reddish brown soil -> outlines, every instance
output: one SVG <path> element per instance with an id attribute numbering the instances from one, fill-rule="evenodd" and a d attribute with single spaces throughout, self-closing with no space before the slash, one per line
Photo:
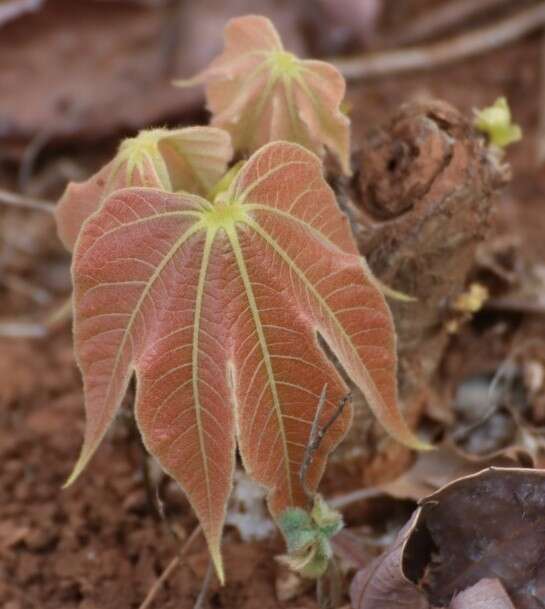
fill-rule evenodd
<path id="1" fill-rule="evenodd" d="M 149 508 L 142 480 L 139 448 L 121 421 L 102 447 L 85 476 L 72 489 L 60 491 L 79 449 L 82 429 L 82 400 L 79 377 L 74 364 L 69 332 L 65 331 L 45 343 L 3 341 L 1 347 L 2 410 L 0 416 L 0 497 L 0 606 L 5 609 L 49 608 L 110 609 L 138 607 L 157 577 L 175 555 L 177 546 L 174 539 Z M 278 606 L 274 590 L 276 568 L 274 558 L 283 549 L 278 541 L 242 545 L 232 530 L 226 535 L 225 546 L 228 586 L 211 585 L 210 606 L 268 609 Z M 189 553 L 187 564 L 176 571 L 156 600 L 154 607 L 192 607 L 207 568 L 207 550 L 200 539 Z M 169 503 L 174 509 L 173 520 L 186 536 L 196 524 L 187 504 L 179 496 Z M 286 607 L 315 607 L 310 598 L 300 598 Z"/>
<path id="2" fill-rule="evenodd" d="M 157 520 L 148 505 L 140 467 L 141 456 L 138 445 L 121 422 L 108 438 L 81 480 L 69 490 L 60 490 L 77 456 L 83 431 L 83 407 L 79 374 L 74 363 L 69 329 L 65 328 L 46 340 L 0 340 L 0 606 L 4 609 L 114 609 L 137 608 L 156 579 L 176 553 L 177 545 L 163 523 Z M 356 140 L 371 123 L 383 120 L 394 107 L 416 95 L 438 96 L 465 111 L 489 104 L 502 93 L 510 99 L 515 118 L 525 130 L 525 140 L 508 151 L 515 177 L 498 206 L 498 226 L 520 238 L 523 252 L 535 260 L 545 260 L 545 174 L 535 169 L 534 152 L 538 107 L 539 78 L 538 73 L 539 36 L 492 54 L 429 74 L 388 78 L 375 83 L 352 85 L 349 93 Z M 279 606 L 296 609 L 317 606 L 310 592 L 287 603 L 278 603 L 274 587 L 277 570 L 274 556 L 283 550 L 280 540 L 242 545 L 235 531 L 228 530 L 224 544 L 228 583 L 223 589 L 212 583 L 208 606 L 220 609 L 267 609 Z M 2 230 L 33 230 L 32 248 L 11 263 L 26 279 L 34 280 L 51 263 L 59 266 L 65 278 L 68 259 L 53 236 L 53 223 L 30 212 L 11 212 L 0 218 Z M 176 570 L 156 598 L 153 607 L 185 609 L 193 606 L 206 570 L 207 554 L 202 538 L 190 550 L 186 564 Z M 0 287 L 0 318 L 36 308 L 26 298 Z M 197 524 L 186 503 L 174 493 L 171 516 L 187 536 Z"/>

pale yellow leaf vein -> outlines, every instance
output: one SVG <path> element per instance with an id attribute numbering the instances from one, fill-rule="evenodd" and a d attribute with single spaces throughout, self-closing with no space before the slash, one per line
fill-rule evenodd
<path id="1" fill-rule="evenodd" d="M 150 277 L 137 302 L 132 312 L 126 327 L 124 331 L 122 339 L 115 355 L 109 382 L 105 394 L 104 402 L 108 402 L 113 382 L 116 377 L 117 369 L 128 338 L 132 340 L 131 333 L 133 325 L 138 315 L 143 304 L 150 292 L 155 282 L 180 247 L 193 235 L 200 230 L 202 230 L 200 223 L 195 223 L 178 239 Z M 106 411 L 103 411 L 102 415 L 106 416 Z"/>
<path id="2" fill-rule="evenodd" d="M 304 272 L 268 233 L 257 223 L 248 217 L 245 222 L 272 248 L 295 274 L 304 286 L 308 294 L 312 296 L 327 316 L 333 323 L 337 332 L 343 339 L 344 343 L 348 345 L 354 356 L 357 361 L 361 361 L 358 351 L 351 338 L 338 318 L 327 302 L 315 288 Z M 365 384 L 368 389 L 372 389 L 374 394 L 374 398 L 380 404 L 384 402 L 374 382 L 365 366 L 361 366 L 361 372 L 365 379 Z"/>
<path id="3" fill-rule="evenodd" d="M 293 492 L 290 468 L 289 467 L 289 455 L 286 436 L 279 397 L 277 389 L 277 382 L 275 378 L 270 356 L 264 331 L 262 326 L 258 307 L 238 237 L 234 229 L 229 229 L 227 233 L 236 258 L 238 269 L 241 276 L 253 319 L 261 349 L 262 357 L 265 362 L 266 371 L 273 401 L 273 406 L 282 440 L 282 449 L 288 495 L 290 504 L 293 504 Z"/>
<path id="4" fill-rule="evenodd" d="M 210 521 L 212 517 L 212 503 L 209 468 L 209 456 L 206 450 L 204 441 L 205 431 L 203 427 L 202 418 L 199 388 L 199 340 L 205 282 L 213 243 L 215 236 L 215 230 L 208 230 L 206 236 L 197 288 L 194 318 L 192 353 L 192 383 L 199 444 L 203 466 L 206 490 L 208 518 Z"/>

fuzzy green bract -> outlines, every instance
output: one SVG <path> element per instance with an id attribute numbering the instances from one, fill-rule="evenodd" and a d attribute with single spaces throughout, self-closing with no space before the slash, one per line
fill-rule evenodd
<path id="1" fill-rule="evenodd" d="M 301 508 L 289 508 L 280 516 L 279 525 L 285 538 L 288 552 L 282 559 L 290 568 L 309 578 L 319 578 L 325 573 L 332 555 L 330 539 L 343 528 L 343 522 L 341 514 L 329 507 L 322 497 L 318 493 L 314 499 L 314 504 L 310 513 Z"/>

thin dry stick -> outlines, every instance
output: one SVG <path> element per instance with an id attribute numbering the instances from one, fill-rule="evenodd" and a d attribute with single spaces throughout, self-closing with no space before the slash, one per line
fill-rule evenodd
<path id="1" fill-rule="evenodd" d="M 21 319 L 0 319 L 0 337 L 13 338 L 45 338 L 66 322 L 70 320 L 72 314 L 71 301 L 71 296 L 69 298 L 47 315 L 43 322 L 39 322 L 25 321 Z"/>
<path id="2" fill-rule="evenodd" d="M 2 320 L 0 323 L 0 337 L 5 338 L 44 338 L 47 334 L 47 328 L 42 324 L 29 322 Z"/>
<path id="3" fill-rule="evenodd" d="M 342 575 L 339 569 L 335 556 L 331 556 L 326 573 L 316 581 L 316 598 L 320 609 L 335 609 L 341 605 L 343 584 L 342 581 Z"/>
<path id="4" fill-rule="evenodd" d="M 319 423 L 326 400 L 327 388 L 327 382 L 323 387 L 311 428 L 308 442 L 305 451 L 301 467 L 299 474 L 302 486 L 308 498 L 312 500 L 313 494 L 307 486 L 306 481 L 307 472 L 320 445 L 323 439 L 331 427 L 342 413 L 346 405 L 351 399 L 351 395 L 349 394 L 341 399 L 335 412 L 322 428 L 319 427 Z"/>
<path id="5" fill-rule="evenodd" d="M 542 348 L 543 342 L 539 339 L 530 339 L 524 341 L 520 344 L 511 348 L 506 358 L 497 369 L 489 385 L 487 395 L 487 409 L 483 415 L 476 421 L 456 431 L 449 436 L 456 443 L 484 423 L 489 420 L 491 416 L 495 414 L 502 403 L 506 405 L 507 401 L 508 392 L 512 391 L 512 387 L 518 372 L 516 361 L 520 354 L 528 350 L 529 347 L 536 345 Z"/>
<path id="6" fill-rule="evenodd" d="M 307 487 L 306 480 L 307 471 L 316 450 L 315 446 L 318 438 L 319 422 L 323 408 L 325 404 L 327 391 L 327 382 L 323 387 L 320 396 L 315 415 L 313 420 L 309 437 L 305 450 L 302 463 L 299 474 L 301 483 L 306 495 L 310 498 L 312 494 Z"/>
<path id="7" fill-rule="evenodd" d="M 471 18 L 490 10 L 508 4 L 517 4 L 514 0 L 474 0 L 453 0 L 428 11 L 425 15 L 411 23 L 404 24 L 403 30 L 399 35 L 394 37 L 395 43 L 399 45 L 412 44 L 442 33 L 464 23 Z"/>
<path id="8" fill-rule="evenodd" d="M 314 451 L 315 452 L 319 447 L 323 438 L 327 433 L 331 427 L 342 413 L 346 405 L 352 398 L 350 393 L 341 399 L 338 405 L 337 409 L 333 415 L 320 431 L 318 432 L 318 436 Z"/>
<path id="9" fill-rule="evenodd" d="M 531 32 L 541 29 L 545 24 L 545 1 L 537 5 L 487 27 L 466 34 L 453 37 L 426 47 L 413 47 L 364 55 L 343 59 L 328 60 L 335 65 L 347 79 L 361 79 L 419 70 L 428 70 L 499 48 L 507 43 L 512 42 Z"/>
<path id="10" fill-rule="evenodd" d="M 380 489 L 374 488 L 364 488 L 346 494 L 334 496 L 326 501 L 333 508 L 338 510 L 354 503 L 383 495 L 384 493 Z"/>
<path id="11" fill-rule="evenodd" d="M 34 285 L 29 281 L 16 275 L 8 275 L 4 277 L 0 277 L 0 282 L 8 289 L 16 293 L 23 295 L 27 297 L 36 303 L 43 305 L 51 302 L 52 297 L 48 290 L 40 286 Z"/>
<path id="12" fill-rule="evenodd" d="M 53 203 L 46 201 L 29 197 L 24 195 L 20 195 L 6 190 L 0 189 L 0 202 L 11 206 L 41 211 L 53 214 L 56 206 Z"/>
<path id="13" fill-rule="evenodd" d="M 52 310 L 46 317 L 45 322 L 45 326 L 48 331 L 53 330 L 71 320 L 72 316 L 72 296 L 70 295 L 57 307 Z"/>
<path id="14" fill-rule="evenodd" d="M 537 161 L 540 167 L 545 161 L 545 34 L 543 34 L 541 44 L 540 67 L 540 84 L 539 113 L 539 124 L 537 132 Z"/>
<path id="15" fill-rule="evenodd" d="M 150 589 L 145 599 L 138 609 L 148 609 L 163 585 L 171 574 L 182 562 L 182 560 L 193 543 L 198 537 L 202 530 L 200 525 L 197 525 L 185 542 L 179 553 L 174 557 Z"/>
<path id="16" fill-rule="evenodd" d="M 18 186 L 21 191 L 26 193 L 28 185 L 33 174 L 36 162 L 40 154 L 50 141 L 52 135 L 47 128 L 36 134 L 36 135 L 25 149 L 18 175 Z"/>
<path id="17" fill-rule="evenodd" d="M 456 443 L 467 437 L 469 433 L 473 431 L 486 422 L 497 412 L 506 394 L 516 375 L 517 371 L 515 360 L 516 349 L 497 369 L 488 387 L 486 409 L 482 416 L 472 423 L 462 426 L 451 434 L 450 438 Z M 507 387 L 502 387 L 503 383 Z"/>
<path id="18" fill-rule="evenodd" d="M 206 599 L 214 571 L 212 561 L 209 561 L 206 574 L 200 591 L 195 603 L 193 609 L 202 609 L 203 606 Z"/>

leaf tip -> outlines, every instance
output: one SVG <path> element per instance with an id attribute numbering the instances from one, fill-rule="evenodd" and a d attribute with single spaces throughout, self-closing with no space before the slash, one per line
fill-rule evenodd
<path id="1" fill-rule="evenodd" d="M 401 414 L 400 413 L 398 418 L 396 415 L 396 420 L 392 420 L 388 421 L 381 419 L 380 415 L 377 416 L 378 420 L 382 423 L 387 432 L 396 440 L 408 448 L 421 452 L 426 451 L 435 450 L 436 447 L 432 444 L 419 438 L 408 426 Z"/>
<path id="2" fill-rule="evenodd" d="M 211 559 L 218 579 L 221 585 L 225 585 L 225 573 L 223 561 L 219 544 L 214 544 L 214 546 L 209 546 L 209 550 Z"/>
<path id="3" fill-rule="evenodd" d="M 76 481 L 87 466 L 100 442 L 100 438 L 94 442 L 89 442 L 89 440 L 86 436 L 78 459 L 65 483 L 62 485 L 62 489 L 68 488 L 70 486 Z"/>
<path id="4" fill-rule="evenodd" d="M 436 449 L 436 446 L 426 441 L 422 440 L 415 435 L 410 431 L 410 438 L 406 441 L 402 442 L 408 446 L 408 447 L 420 452 L 432 451 Z"/>
<path id="5" fill-rule="evenodd" d="M 200 85 L 206 84 L 206 77 L 204 73 L 200 73 L 193 77 L 188 78 L 184 79 L 176 79 L 170 82 L 172 85 L 179 88 L 188 88 Z"/>
<path id="6" fill-rule="evenodd" d="M 62 489 L 66 489 L 70 486 L 77 480 L 87 464 L 90 456 L 91 455 L 87 455 L 82 452 L 78 460 L 69 476 L 62 486 Z"/>

